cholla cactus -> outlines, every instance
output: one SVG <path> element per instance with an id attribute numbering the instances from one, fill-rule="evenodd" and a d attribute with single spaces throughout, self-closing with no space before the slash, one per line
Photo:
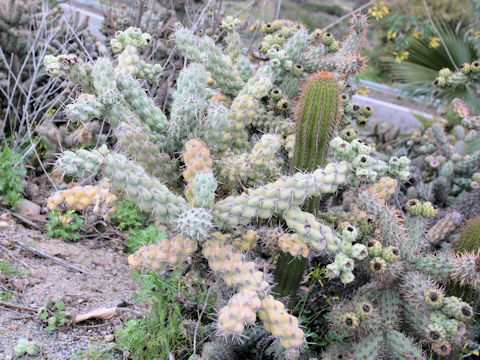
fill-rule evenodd
<path id="1" fill-rule="evenodd" d="M 135 269 L 150 268 L 157 271 L 166 269 L 168 265 L 175 266 L 181 265 L 186 259 L 186 258 L 197 250 L 197 242 L 194 240 L 180 236 L 176 236 L 173 240 L 165 239 L 159 243 L 141 247 L 133 254 L 128 257 L 128 262 L 131 268 Z"/>
<path id="2" fill-rule="evenodd" d="M 467 192 L 474 190 L 478 187 L 476 172 L 480 169 L 480 147 L 478 141 L 478 133 L 480 129 L 480 123 L 476 116 L 471 116 L 465 102 L 456 98 L 452 103 L 453 112 L 457 117 L 459 124 L 455 125 L 451 134 L 447 134 L 442 123 L 434 123 L 424 131 L 423 135 L 419 133 L 414 134 L 405 144 L 408 148 L 408 155 L 420 168 L 423 182 L 427 184 L 426 188 L 417 187 L 413 196 L 435 201 L 439 206 L 450 205 Z M 430 192 L 434 196 L 429 196 Z"/>
<path id="3" fill-rule="evenodd" d="M 234 154 L 226 153 L 222 160 L 225 164 L 221 166 L 221 176 L 225 183 L 230 184 L 235 184 L 239 180 L 248 187 L 264 181 L 277 178 L 280 173 L 283 160 L 279 153 L 281 149 L 282 143 L 280 136 L 272 134 L 266 134 L 261 137 L 259 141 L 255 144 L 250 153 Z"/>
<path id="4" fill-rule="evenodd" d="M 478 81 L 480 72 L 480 60 L 477 60 L 471 63 L 463 63 L 458 71 L 454 72 L 447 68 L 441 69 L 438 74 L 438 77 L 434 81 L 434 85 L 441 88 L 448 87 L 461 87 L 466 85 L 470 82 L 474 81 Z"/>
<path id="5" fill-rule="evenodd" d="M 127 47 L 145 46 L 147 37 L 133 29 L 130 41 L 119 37 L 114 45 L 121 51 L 130 51 L 116 60 L 100 59 L 91 64 L 69 56 L 49 58 L 46 63 L 50 73 L 69 73 L 87 94 L 71 110 L 87 122 L 105 119 L 113 129 L 117 142 L 115 151 L 104 145 L 96 150 L 65 151 L 57 163 L 58 170 L 70 176 L 104 176 L 119 196 L 131 201 L 170 231 L 169 238 L 141 249 L 129 257 L 130 266 L 137 269 L 147 268 L 159 271 L 182 266 L 190 255 L 203 256 L 224 286 L 233 288 L 234 294 L 218 312 L 217 331 L 220 336 L 239 338 L 246 335 L 248 326 L 255 326 L 257 312 L 265 327 L 287 351 L 285 355 L 294 356 L 306 344 L 307 336 L 296 318 L 287 312 L 282 301 L 274 299 L 268 266 L 261 271 L 252 256 L 263 247 L 274 255 L 280 248 L 294 257 L 306 259 L 315 254 L 330 254 L 333 262 L 325 268 L 329 277 L 354 287 L 359 268 L 369 273 L 373 281 L 349 299 L 344 299 L 332 309 L 329 320 L 333 331 L 344 332 L 346 345 L 328 348 L 325 356 L 341 354 L 353 359 L 390 357 L 394 358 L 423 357 L 415 342 L 422 339 L 431 344 L 433 351 L 443 355 L 459 344 L 464 328 L 474 313 L 467 303 L 444 292 L 438 282 L 455 280 L 476 286 L 479 280 L 476 255 L 431 254 L 431 244 L 440 242 L 456 221 L 455 216 L 443 219 L 425 233 L 423 219 L 435 217 L 437 211 L 430 201 L 414 202 L 408 206 L 409 217 L 388 205 L 400 186 L 410 179 L 410 160 L 405 156 L 380 157 L 374 146 L 361 140 L 353 122 L 363 123 L 373 111 L 368 107 L 358 107 L 342 95 L 345 86 L 330 74 L 321 76 L 316 87 L 327 104 L 315 97 L 315 89 L 305 99 L 296 126 L 302 128 L 302 119 L 313 129 L 309 161 L 302 162 L 301 172 L 288 165 L 288 154 L 303 138 L 295 139 L 289 107 L 294 104 L 289 88 L 293 84 L 297 87 L 313 68 L 351 74 L 361 62 L 360 49 L 366 27 L 364 16 L 355 16 L 350 36 L 341 44 L 325 33 L 320 37 L 283 20 L 265 26 L 266 58 L 249 62 L 250 78 L 237 73 L 238 51 L 225 51 L 209 37 L 198 37 L 186 28 L 178 28 L 175 35 L 177 44 L 189 63 L 178 82 L 173 109 L 164 113 L 150 98 L 137 79 L 145 76 L 136 70 L 120 71 L 123 66 L 140 62 Z M 161 182 L 168 159 L 178 154 L 183 147 L 184 181 L 177 181 L 177 187 L 167 186 Z M 304 206 L 312 198 L 325 198 L 340 191 L 346 196 L 334 198 L 343 204 L 323 214 L 306 213 Z M 321 60 L 309 67 L 295 66 L 310 51 Z M 235 168 L 240 181 L 220 184 L 231 172 Z M 440 156 L 450 156 L 450 146 L 439 146 L 436 150 Z M 409 328 L 411 338 L 397 330 L 402 320 Z M 331 147 L 331 154 L 316 152 L 320 145 Z M 156 168 L 155 159 L 163 154 L 166 158 Z M 238 159 L 242 165 L 224 163 L 229 159 Z M 294 271 L 301 278 L 305 269 L 299 266 Z M 337 119 L 347 119 L 336 129 Z M 244 160 L 249 171 L 241 173 Z M 464 165 L 452 171 L 460 175 Z M 315 104 L 315 111 L 309 112 L 309 104 Z M 125 132 L 136 138 L 129 142 Z M 365 339 L 359 337 L 367 332 L 372 334 Z M 227 45 L 233 46 L 236 40 L 231 38 Z M 229 28 L 233 18 L 223 24 Z M 435 130 L 440 142 L 445 139 Z M 135 58 L 128 64 L 127 55 Z M 263 134 L 266 128 L 275 132 Z M 350 120 L 350 127 L 341 129 Z M 278 231 L 267 227 L 277 225 Z"/>
<path id="6" fill-rule="evenodd" d="M 203 142 L 193 139 L 185 144 L 186 151 L 183 156 L 187 168 L 183 173 L 183 178 L 188 182 L 185 192 L 186 199 L 190 201 L 194 200 L 194 195 L 193 191 L 197 178 L 197 174 L 206 173 L 212 173 L 212 160 L 210 157 L 210 153 Z"/>
<path id="7" fill-rule="evenodd" d="M 443 281 L 450 279 L 465 284 L 477 285 L 480 277 L 476 271 L 474 255 L 451 255 L 435 256 L 427 252 L 430 243 L 446 236 L 451 228 L 450 224 L 459 214 L 450 215 L 441 220 L 425 235 L 421 235 L 414 241 L 401 223 L 402 215 L 381 203 L 370 190 L 361 190 L 354 200 L 359 209 L 373 216 L 379 233 L 364 237 L 369 259 L 368 268 L 373 277 L 384 284 L 383 288 L 370 290 L 357 294 L 351 301 L 343 301 L 335 306 L 329 315 L 333 331 L 348 333 L 349 345 L 340 348 L 333 346 L 326 351 L 324 358 L 340 353 L 350 358 L 359 359 L 365 357 L 375 359 L 385 355 L 403 358 L 410 356 L 424 358 L 421 349 L 417 348 L 413 341 L 395 329 L 402 317 L 414 335 L 431 344 L 432 350 L 440 356 L 448 356 L 456 345 L 461 345 L 466 326 L 473 316 L 473 311 L 469 304 L 456 297 L 448 297 L 434 280 Z M 411 217 L 429 217 L 435 214 L 430 203 L 409 200 L 405 208 Z M 358 335 L 381 329 L 377 336 L 379 342 L 386 345 L 386 349 L 377 343 L 366 347 Z M 371 315 L 362 314 L 362 304 L 367 302 Z M 348 349 L 360 349 L 360 345 L 363 350 L 359 354 Z"/>
<path id="8" fill-rule="evenodd" d="M 93 206 L 93 213 L 107 218 L 117 210 L 115 204 L 117 197 L 111 192 L 111 185 L 108 180 L 102 180 L 97 187 L 91 185 L 83 186 L 76 186 L 66 190 L 59 191 L 55 193 L 47 199 L 47 206 L 50 211 L 55 211 L 62 203 L 69 209 L 74 210 L 85 210 L 89 207 Z"/>

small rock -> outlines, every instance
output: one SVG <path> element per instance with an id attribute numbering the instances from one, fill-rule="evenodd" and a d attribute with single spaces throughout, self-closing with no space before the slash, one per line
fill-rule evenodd
<path id="1" fill-rule="evenodd" d="M 110 342 L 114 341 L 115 336 L 113 335 L 115 334 L 109 334 L 104 336 L 105 341 Z"/>
<path id="2" fill-rule="evenodd" d="M 22 202 L 17 205 L 17 207 L 19 214 L 26 216 L 38 217 L 40 214 L 41 207 L 39 205 L 32 202 L 28 200 L 23 200 Z"/>
<path id="3" fill-rule="evenodd" d="M 30 199 L 34 199 L 39 197 L 40 193 L 40 189 L 38 185 L 32 182 L 28 181 L 25 184 L 25 190 L 24 190 L 26 194 Z"/>
<path id="4" fill-rule="evenodd" d="M 10 226 L 10 224 L 8 222 L 4 221 L 0 221 L 0 228 L 5 228 Z"/>
<path id="5" fill-rule="evenodd" d="M 7 212 L 5 212 L 0 215 L 0 220 L 7 221 L 11 221 L 9 222 L 13 221 L 11 214 Z"/>

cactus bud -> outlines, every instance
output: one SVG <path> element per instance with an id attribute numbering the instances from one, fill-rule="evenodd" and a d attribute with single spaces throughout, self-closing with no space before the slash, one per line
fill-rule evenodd
<path id="1" fill-rule="evenodd" d="M 423 207 L 421 203 L 418 199 L 411 199 L 407 201 L 405 205 L 405 209 L 407 213 L 413 216 L 417 216 L 421 214 L 422 212 Z"/>
<path id="2" fill-rule="evenodd" d="M 349 242 L 351 242 L 355 241 L 358 236 L 358 231 L 353 226 L 349 225 L 342 230 L 342 235 L 343 239 Z"/>
<path id="3" fill-rule="evenodd" d="M 270 91 L 270 95 L 273 101 L 280 101 L 278 100 L 282 99 L 282 91 L 280 89 L 276 88 L 275 88 Z"/>
<path id="4" fill-rule="evenodd" d="M 446 79 L 443 77 L 438 77 L 434 80 L 433 84 L 436 86 L 441 88 L 446 86 Z"/>
<path id="5" fill-rule="evenodd" d="M 448 68 L 442 68 L 439 72 L 439 76 L 445 78 L 449 77 L 452 73 L 450 69 Z"/>
<path id="6" fill-rule="evenodd" d="M 432 348 L 435 353 L 441 356 L 446 356 L 450 355 L 451 351 L 451 344 L 447 341 L 443 341 L 438 343 L 433 344 Z"/>
<path id="7" fill-rule="evenodd" d="M 387 264 L 384 259 L 383 259 L 379 257 L 374 257 L 370 262 L 370 269 L 375 275 L 379 275 L 384 273 L 385 272 L 387 268 Z"/>
<path id="8" fill-rule="evenodd" d="M 427 291 L 426 290 L 424 297 L 425 302 L 429 308 L 433 309 L 437 309 L 442 307 L 443 303 L 443 297 L 444 299 L 443 293 L 435 289 L 431 289 Z"/>
<path id="9" fill-rule="evenodd" d="M 367 318 L 371 316 L 373 312 L 373 307 L 371 303 L 367 301 L 362 301 L 362 302 L 356 305 L 355 310 L 356 315 L 361 319 Z"/>
<path id="10" fill-rule="evenodd" d="M 385 248 L 384 248 L 382 252 L 382 258 L 385 260 L 390 263 L 397 261 L 400 257 L 400 252 L 398 248 L 394 246 L 390 246 Z"/>
<path id="11" fill-rule="evenodd" d="M 476 73 L 480 72 L 480 61 L 478 60 L 476 61 L 474 61 L 471 65 L 471 71 L 475 73 Z"/>
<path id="12" fill-rule="evenodd" d="M 344 140 L 350 142 L 355 139 L 357 138 L 358 134 L 356 130 L 352 128 L 348 128 L 346 129 L 345 129 L 341 132 L 340 137 Z"/>
<path id="13" fill-rule="evenodd" d="M 282 99 L 278 101 L 276 105 L 277 110 L 282 111 L 287 111 L 288 109 L 288 100 L 286 99 Z"/>
<path id="14" fill-rule="evenodd" d="M 422 211 L 421 213 L 424 218 L 431 218 L 436 216 L 438 212 L 437 208 L 430 202 L 424 202 L 422 206 Z"/>
<path id="15" fill-rule="evenodd" d="M 373 114 L 373 109 L 368 105 L 366 105 L 362 107 L 360 113 L 365 117 L 371 117 Z"/>
<path id="16" fill-rule="evenodd" d="M 362 220 L 359 225 L 359 228 L 363 235 L 369 235 L 373 234 L 376 228 L 375 219 L 373 216 L 369 216 L 366 220 Z"/>
<path id="17" fill-rule="evenodd" d="M 460 70 L 463 71 L 461 72 L 467 75 L 471 72 L 471 65 L 469 63 L 465 63 L 460 66 Z"/>
<path id="18" fill-rule="evenodd" d="M 381 256 L 382 252 L 382 246 L 380 242 L 374 239 L 370 240 L 369 240 L 366 245 L 368 253 L 370 257 L 377 257 Z"/>
<path id="19" fill-rule="evenodd" d="M 300 64 L 296 64 L 292 66 L 291 70 L 293 75 L 298 77 L 299 76 L 303 74 L 304 70 L 303 66 Z"/>
<path id="20" fill-rule="evenodd" d="M 345 313 L 341 320 L 342 324 L 342 326 L 347 330 L 354 330 L 358 327 L 359 323 L 358 319 L 355 313 Z"/>
<path id="21" fill-rule="evenodd" d="M 329 45 L 329 49 L 331 52 L 335 52 L 339 50 L 340 46 L 340 42 L 335 40 L 334 40 L 330 46 Z"/>
<path id="22" fill-rule="evenodd" d="M 442 342 L 445 338 L 446 332 L 443 326 L 437 323 L 432 323 L 427 326 L 426 332 L 428 339 L 434 343 Z"/>
<path id="23" fill-rule="evenodd" d="M 358 116 L 356 120 L 357 125 L 361 127 L 365 126 L 368 122 L 368 119 L 364 116 Z"/>
<path id="24" fill-rule="evenodd" d="M 322 34 L 322 41 L 324 45 L 329 46 L 335 41 L 334 36 L 329 32 Z"/>

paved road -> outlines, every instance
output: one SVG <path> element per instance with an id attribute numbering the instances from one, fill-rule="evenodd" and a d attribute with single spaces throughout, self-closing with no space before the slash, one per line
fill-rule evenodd
<path id="1" fill-rule="evenodd" d="M 386 122 L 395 125 L 400 125 L 402 132 L 409 132 L 422 126 L 419 120 L 413 115 L 414 111 L 409 108 L 373 98 L 359 95 L 354 95 L 353 100 L 363 105 L 369 105 L 374 109 L 374 114 L 369 121 L 376 122 Z M 431 114 L 414 112 L 424 117 L 429 119 L 433 117 Z"/>
<path id="2" fill-rule="evenodd" d="M 93 12 L 77 6 L 71 2 L 67 3 L 69 2 L 61 4 L 65 11 L 65 16 L 69 16 L 73 12 L 79 11 L 83 19 L 84 17 L 89 16 L 89 24 L 88 28 L 93 35 L 102 40 L 105 38 L 99 29 L 100 29 L 103 18 L 103 16 L 97 12 Z"/>

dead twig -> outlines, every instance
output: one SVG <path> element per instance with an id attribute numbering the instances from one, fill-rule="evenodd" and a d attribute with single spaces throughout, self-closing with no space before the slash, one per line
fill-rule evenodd
<path id="1" fill-rule="evenodd" d="M 360 11 L 367 7 L 371 5 L 371 4 L 369 1 L 361 6 L 347 13 L 328 25 L 322 29 L 320 30 L 323 32 L 338 24 L 347 18 L 348 18 L 353 14 L 356 12 Z"/>
<path id="2" fill-rule="evenodd" d="M 30 270 L 30 267 L 21 260 L 12 255 L 12 253 L 7 249 L 4 246 L 0 245 L 0 249 L 2 249 L 7 256 L 11 258 L 14 262 L 19 263 L 25 268 L 29 270 Z"/>
<path id="3" fill-rule="evenodd" d="M 42 219 L 32 218 L 34 217 L 29 217 L 19 214 L 13 212 L 7 209 L 3 209 L 5 208 L 1 209 L 4 210 L 14 217 L 18 219 L 22 222 L 28 225 L 37 230 L 41 230 L 44 228 L 31 220 L 29 219 L 33 219 L 37 221 L 44 222 L 46 223 L 47 221 Z"/>
<path id="4" fill-rule="evenodd" d="M 117 312 L 126 312 L 131 313 L 143 318 L 144 316 L 144 314 L 136 310 L 124 307 L 120 307 L 122 308 L 117 308 Z"/>
<path id="5" fill-rule="evenodd" d="M 0 305 L 5 307 L 22 310 L 31 312 L 36 314 L 38 311 L 38 309 L 31 308 L 14 304 L 13 303 L 5 302 L 0 300 Z"/>
<path id="6" fill-rule="evenodd" d="M 238 182 L 241 186 L 243 190 L 246 194 L 248 194 L 248 190 L 243 184 L 241 180 L 235 172 L 235 176 Z"/>
<path id="7" fill-rule="evenodd" d="M 67 268 L 90 276 L 95 278 L 99 277 L 91 273 L 76 266 L 70 264 L 55 257 L 41 251 L 33 248 L 16 239 L 13 239 L 13 242 L 20 246 L 20 247 L 41 257 L 43 257 L 50 260 L 55 263 Z"/>
<path id="8" fill-rule="evenodd" d="M 193 342 L 193 359 L 195 360 L 196 358 L 196 345 L 197 347 L 196 340 L 198 331 L 199 325 L 200 327 L 201 320 L 206 309 L 207 302 L 209 298 L 209 294 L 211 289 L 210 287 L 207 292 L 206 297 L 204 302 L 203 307 L 197 322 L 194 333 Z"/>

